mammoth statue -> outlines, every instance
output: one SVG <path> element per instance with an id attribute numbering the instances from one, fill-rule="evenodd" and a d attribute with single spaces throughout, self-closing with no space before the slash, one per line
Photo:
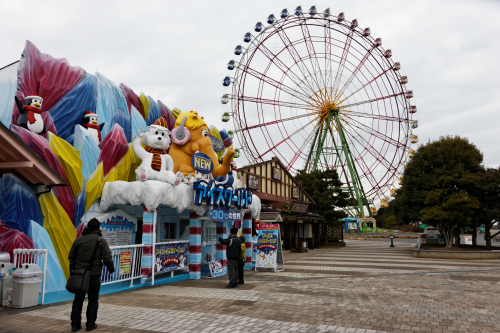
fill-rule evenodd
<path id="1" fill-rule="evenodd" d="M 235 152 L 230 148 L 224 157 L 222 164 L 219 164 L 217 156 L 213 149 L 212 143 L 209 134 L 209 129 L 203 118 L 195 111 L 187 111 L 179 114 L 175 123 L 175 127 L 172 131 L 171 135 L 172 143 L 169 154 L 174 161 L 174 173 L 180 172 L 185 176 L 195 174 L 195 170 L 192 166 L 191 161 L 192 156 L 198 151 L 210 157 L 214 166 L 212 175 L 222 177 L 227 175 L 231 168 L 231 160 Z"/>

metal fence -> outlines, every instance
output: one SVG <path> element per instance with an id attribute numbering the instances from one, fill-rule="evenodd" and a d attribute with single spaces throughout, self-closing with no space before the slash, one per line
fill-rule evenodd
<path id="1" fill-rule="evenodd" d="M 13 264 L 18 268 L 26 264 L 37 264 L 42 269 L 43 275 L 41 291 L 41 304 L 44 305 L 45 285 L 46 279 L 47 257 L 47 249 L 13 249 Z"/>
<path id="2" fill-rule="evenodd" d="M 114 273 L 111 275 L 105 266 L 101 277 L 103 285 L 130 280 L 130 286 L 133 286 L 133 279 L 141 277 L 141 267 L 143 250 L 144 244 L 136 244 L 138 245 L 114 246 L 110 247 L 111 252 L 115 269 Z"/>
<path id="3" fill-rule="evenodd" d="M 325 242 L 325 238 L 330 242 L 334 241 L 332 242 L 338 241 L 343 242 L 343 234 L 344 234 L 343 230 L 344 230 L 343 226 L 336 227 L 324 225 L 325 224 L 321 225 L 319 229 L 320 233 L 320 242 Z"/>
<path id="4" fill-rule="evenodd" d="M 202 239 L 201 244 L 201 263 L 204 264 L 208 264 L 211 260 L 215 258 L 216 244 L 216 239 L 214 238 L 208 238 L 206 239 Z"/>

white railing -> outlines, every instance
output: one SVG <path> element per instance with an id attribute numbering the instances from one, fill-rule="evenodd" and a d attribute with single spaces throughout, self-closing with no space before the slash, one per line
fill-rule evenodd
<path id="1" fill-rule="evenodd" d="M 13 249 L 13 264 L 18 268 L 25 264 L 37 264 L 42 270 L 43 274 L 41 292 L 41 304 L 44 305 L 45 285 L 46 278 L 47 256 L 47 249 Z"/>
<path id="2" fill-rule="evenodd" d="M 208 238 L 206 239 L 202 239 L 201 244 L 201 262 L 204 264 L 208 264 L 208 262 L 216 257 L 216 251 L 215 253 L 216 247 L 216 239 L 214 238 Z M 211 255 L 210 256 L 210 260 L 206 260 L 208 259 L 207 254 Z"/>
<path id="3" fill-rule="evenodd" d="M 133 279 L 141 277 L 141 267 L 143 250 L 144 244 L 136 244 L 138 245 L 115 246 L 111 246 L 110 249 L 112 255 L 115 272 L 111 275 L 105 266 L 103 270 L 101 278 L 103 285 L 130 280 L 130 286 L 133 286 Z"/>

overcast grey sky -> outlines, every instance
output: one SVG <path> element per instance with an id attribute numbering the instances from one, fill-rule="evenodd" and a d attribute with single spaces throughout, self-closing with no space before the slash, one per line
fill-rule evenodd
<path id="1" fill-rule="evenodd" d="M 233 50 L 237 44 L 241 44 L 244 33 L 252 31 L 256 21 L 264 21 L 270 13 L 278 14 L 284 8 L 291 10 L 299 4 L 308 9 L 311 4 L 331 8 L 333 14 L 344 12 L 348 20 L 358 18 L 360 27 L 370 27 L 374 37 L 382 37 L 384 48 L 391 48 L 395 59 L 400 62 L 415 96 L 412 102 L 418 107 L 419 135 L 421 143 L 447 134 L 467 137 L 482 150 L 486 166 L 498 166 L 500 162 L 499 136 L 500 130 L 500 67 L 498 60 L 500 49 L 500 1 L 436 1 L 372 1 L 316 1 L 312 3 L 299 3 L 288 1 L 124 1 L 17 1 L 0 1 L 0 68 L 19 59 L 26 40 L 30 40 L 44 53 L 67 58 L 71 64 L 80 66 L 90 73 L 100 72 L 117 84 L 123 82 L 137 93 L 143 92 L 162 101 L 171 108 L 199 111 L 209 123 L 222 128 L 220 98 L 223 92 L 222 79 L 227 74 L 226 63 L 234 57 Z"/>

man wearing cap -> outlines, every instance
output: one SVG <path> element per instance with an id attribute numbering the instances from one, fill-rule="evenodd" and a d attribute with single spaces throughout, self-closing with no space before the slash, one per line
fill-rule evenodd
<path id="1" fill-rule="evenodd" d="M 99 303 L 98 302 L 101 282 L 102 263 L 105 264 L 111 275 L 115 270 L 110 250 L 107 241 L 101 238 L 99 242 L 97 241 L 102 235 L 99 222 L 95 217 L 88 222 L 87 227 L 83 230 L 82 235 L 75 240 L 69 253 L 68 257 L 70 265 L 70 270 L 83 270 L 88 268 L 95 246 L 99 246 L 90 272 L 90 280 L 88 292 L 88 304 L 86 314 L 87 321 L 86 324 L 86 330 L 91 331 L 97 328 L 96 322 Z M 72 331 L 75 332 L 81 329 L 81 316 L 85 294 L 75 294 L 71 316 L 71 321 Z"/>

